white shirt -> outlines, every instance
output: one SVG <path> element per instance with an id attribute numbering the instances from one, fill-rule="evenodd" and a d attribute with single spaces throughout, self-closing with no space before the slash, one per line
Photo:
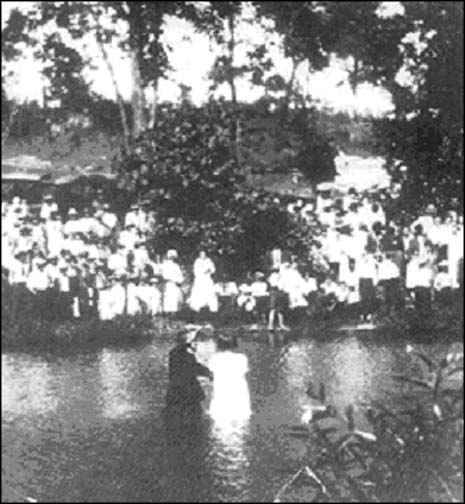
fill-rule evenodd
<path id="1" fill-rule="evenodd" d="M 107 265 L 109 270 L 116 272 L 121 272 L 126 270 L 127 266 L 127 259 L 125 255 L 120 253 L 115 253 L 110 255 L 108 259 L 108 263 Z"/>
<path id="2" fill-rule="evenodd" d="M 384 260 L 378 263 L 378 276 L 379 280 L 387 280 L 401 277 L 399 269 L 396 264 L 392 261 L 388 259 L 384 259 Z"/>
<path id="3" fill-rule="evenodd" d="M 251 285 L 251 292 L 253 296 L 258 296 L 256 297 L 263 296 L 267 296 L 268 294 L 268 286 L 266 282 L 264 281 L 254 281 Z"/>
<path id="4" fill-rule="evenodd" d="M 428 265 L 424 266 L 420 266 L 417 271 L 416 273 L 416 277 L 415 286 L 418 287 L 427 287 L 427 288 L 431 287 L 433 280 L 433 273 L 431 269 Z"/>
<path id="5" fill-rule="evenodd" d="M 125 247 L 127 249 L 133 249 L 135 248 L 135 244 L 138 240 L 138 236 L 137 236 L 136 232 L 129 230 L 123 230 L 120 234 L 119 239 L 119 243 Z"/>
<path id="6" fill-rule="evenodd" d="M 69 236 L 70 235 L 81 232 L 81 227 L 80 222 L 76 219 L 72 219 L 67 221 L 64 225 L 63 230 L 64 230 L 64 234 Z"/>
<path id="7" fill-rule="evenodd" d="M 41 208 L 40 215 L 41 218 L 48 220 L 54 212 L 58 212 L 58 206 L 56 202 L 53 202 L 49 203 L 43 203 Z"/>
<path id="8" fill-rule="evenodd" d="M 101 218 L 102 222 L 108 227 L 111 229 L 115 228 L 118 222 L 117 215 L 111 212 L 104 212 L 104 213 Z"/>
<path id="9" fill-rule="evenodd" d="M 12 259 L 8 266 L 9 268 L 9 281 L 11 284 L 26 283 L 29 273 L 29 265 L 20 261 L 16 258 L 12 258 Z"/>
<path id="10" fill-rule="evenodd" d="M 448 273 L 444 272 L 439 272 L 435 277 L 433 285 L 435 290 L 438 291 L 442 290 L 442 289 L 450 287 L 451 289 L 453 286 L 453 282 L 451 277 Z"/>
<path id="11" fill-rule="evenodd" d="M 45 270 L 45 268 L 41 270 L 38 268 L 34 268 L 32 272 L 29 275 L 27 279 L 26 285 L 29 290 L 33 292 L 40 291 L 45 291 L 50 285 L 50 281 L 48 276 Z"/>
<path id="12" fill-rule="evenodd" d="M 58 275 L 58 287 L 61 293 L 62 292 L 69 292 L 70 290 L 70 285 L 69 278 L 67 272 L 60 271 Z"/>
<path id="13" fill-rule="evenodd" d="M 376 263 L 373 257 L 369 255 L 366 259 L 362 258 L 357 264 L 357 271 L 359 278 L 368 279 L 372 279 L 374 284 L 377 284 L 378 280 L 378 275 Z"/>

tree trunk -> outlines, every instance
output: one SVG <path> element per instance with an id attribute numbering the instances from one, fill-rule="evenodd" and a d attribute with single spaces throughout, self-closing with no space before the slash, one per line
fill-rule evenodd
<path id="1" fill-rule="evenodd" d="M 152 85 L 153 92 L 152 103 L 151 101 L 149 120 L 148 128 L 151 130 L 155 129 L 157 117 L 158 94 L 158 88 L 159 86 L 158 77 L 154 79 L 153 86 Z"/>
<path id="2" fill-rule="evenodd" d="M 240 128 L 238 114 L 237 93 L 235 83 L 234 67 L 235 41 L 235 16 L 234 12 L 231 12 L 228 17 L 228 25 L 230 34 L 230 38 L 228 44 L 230 66 L 229 71 L 229 83 L 231 90 L 231 99 L 233 106 L 234 121 L 232 127 L 232 143 L 233 153 L 239 166 L 242 166 L 242 160 L 240 146 L 241 141 L 240 134 Z"/>
<path id="3" fill-rule="evenodd" d="M 14 118 L 18 110 L 18 106 L 15 100 L 14 102 L 13 100 L 7 123 L 4 130 L 2 132 L 2 148 L 4 144 L 10 133 Z"/>
<path id="4" fill-rule="evenodd" d="M 137 138 L 145 129 L 145 99 L 141 74 L 141 67 L 140 65 L 142 53 L 139 35 L 143 27 L 142 19 L 143 13 L 139 2 L 128 3 L 129 9 L 128 19 L 129 27 L 129 39 L 131 68 L 133 81 L 132 82 L 133 86 L 131 100 L 133 119 L 132 123 L 133 127 L 133 138 Z"/>
<path id="5" fill-rule="evenodd" d="M 108 54 L 100 36 L 99 37 L 101 28 L 98 16 L 95 12 L 94 15 L 94 19 L 97 24 L 97 40 L 101 53 L 110 75 L 115 93 L 120 115 L 124 138 L 124 145 L 126 153 L 130 153 L 132 146 L 132 142 L 125 106 L 124 101 L 120 92 L 113 66 L 109 58 Z"/>
<path id="6" fill-rule="evenodd" d="M 133 130 L 132 128 L 133 138 L 137 138 L 141 134 L 144 129 L 144 117 L 143 102 L 144 104 L 142 85 L 139 63 L 138 52 L 136 48 L 132 48 L 130 56 L 131 60 L 131 68 L 133 79 L 133 84 L 131 99 L 132 111 L 133 113 L 132 122 Z"/>
<path id="7" fill-rule="evenodd" d="M 287 112 L 290 102 L 293 91 L 296 72 L 297 68 L 300 63 L 297 59 L 293 59 L 292 64 L 292 70 L 291 75 L 286 87 L 286 94 L 284 100 L 284 111 Z"/>
<path id="8" fill-rule="evenodd" d="M 229 83 L 231 90 L 231 96 L 232 102 L 236 108 L 237 104 L 237 96 L 235 84 L 234 73 L 234 63 L 235 41 L 235 17 L 233 12 L 228 17 L 228 23 L 230 34 L 230 39 L 228 44 L 230 64 L 229 75 Z"/>

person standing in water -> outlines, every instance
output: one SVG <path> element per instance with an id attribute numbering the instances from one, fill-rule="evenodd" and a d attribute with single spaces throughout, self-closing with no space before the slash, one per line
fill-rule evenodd
<path id="1" fill-rule="evenodd" d="M 196 359 L 194 341 L 198 333 L 199 328 L 186 328 L 178 333 L 176 346 L 169 352 L 169 386 L 166 399 L 166 411 L 169 417 L 175 421 L 191 421 L 200 416 L 202 409 L 201 403 L 205 398 L 204 392 L 197 378 L 203 376 L 212 379 L 213 375 L 209 368 L 199 363 Z"/>
<path id="2" fill-rule="evenodd" d="M 213 390 L 211 403 L 209 409 L 210 416 L 219 424 L 224 425 L 242 424 L 249 418 L 251 413 L 250 396 L 246 375 L 249 369 L 248 364 L 248 360 L 245 354 L 235 352 L 238 346 L 236 337 L 219 335 L 216 342 L 217 351 L 211 358 L 208 365 L 213 375 Z"/>

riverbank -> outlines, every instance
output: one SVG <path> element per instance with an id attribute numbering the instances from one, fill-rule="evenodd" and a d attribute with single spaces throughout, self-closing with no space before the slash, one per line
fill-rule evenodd
<path id="1" fill-rule="evenodd" d="M 187 317 L 181 316 L 176 319 L 143 315 L 132 316 L 124 315 L 109 321 L 102 321 L 97 319 L 60 322 L 53 322 L 42 320 L 31 320 L 26 326 L 18 324 L 14 325 L 2 323 L 2 349 L 7 350 L 22 350 L 38 348 L 46 350 L 74 346 L 78 348 L 91 348 L 107 346 L 114 347 L 128 347 L 150 341 L 163 336 L 174 338 L 176 332 L 186 324 Z M 268 331 L 264 324 L 244 324 L 239 321 L 225 323 L 218 318 L 212 325 L 220 331 L 239 333 L 244 338 L 267 341 L 271 334 L 282 334 L 282 340 L 304 337 L 317 338 L 319 334 L 339 336 L 356 332 L 368 334 L 374 337 L 430 341 L 463 339 L 463 311 L 455 306 L 449 309 L 433 309 L 428 314 L 420 316 L 413 311 L 406 311 L 396 317 L 380 317 L 372 324 L 360 324 L 355 320 L 342 317 L 307 317 L 288 331 Z"/>

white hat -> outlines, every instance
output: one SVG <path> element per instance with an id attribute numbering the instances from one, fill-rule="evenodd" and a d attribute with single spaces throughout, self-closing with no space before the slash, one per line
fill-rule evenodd
<path id="1" fill-rule="evenodd" d="M 428 205 L 425 211 L 427 212 L 425 213 L 431 213 L 436 211 L 436 209 L 434 205 L 435 204 L 428 204 Z"/>
<path id="2" fill-rule="evenodd" d="M 77 215 L 77 212 L 75 208 L 70 208 L 68 212 L 68 216 L 75 215 Z"/>
<path id="3" fill-rule="evenodd" d="M 178 254 L 176 250 L 172 249 L 169 249 L 167 253 L 167 258 L 170 259 L 174 259 L 178 257 Z"/>

